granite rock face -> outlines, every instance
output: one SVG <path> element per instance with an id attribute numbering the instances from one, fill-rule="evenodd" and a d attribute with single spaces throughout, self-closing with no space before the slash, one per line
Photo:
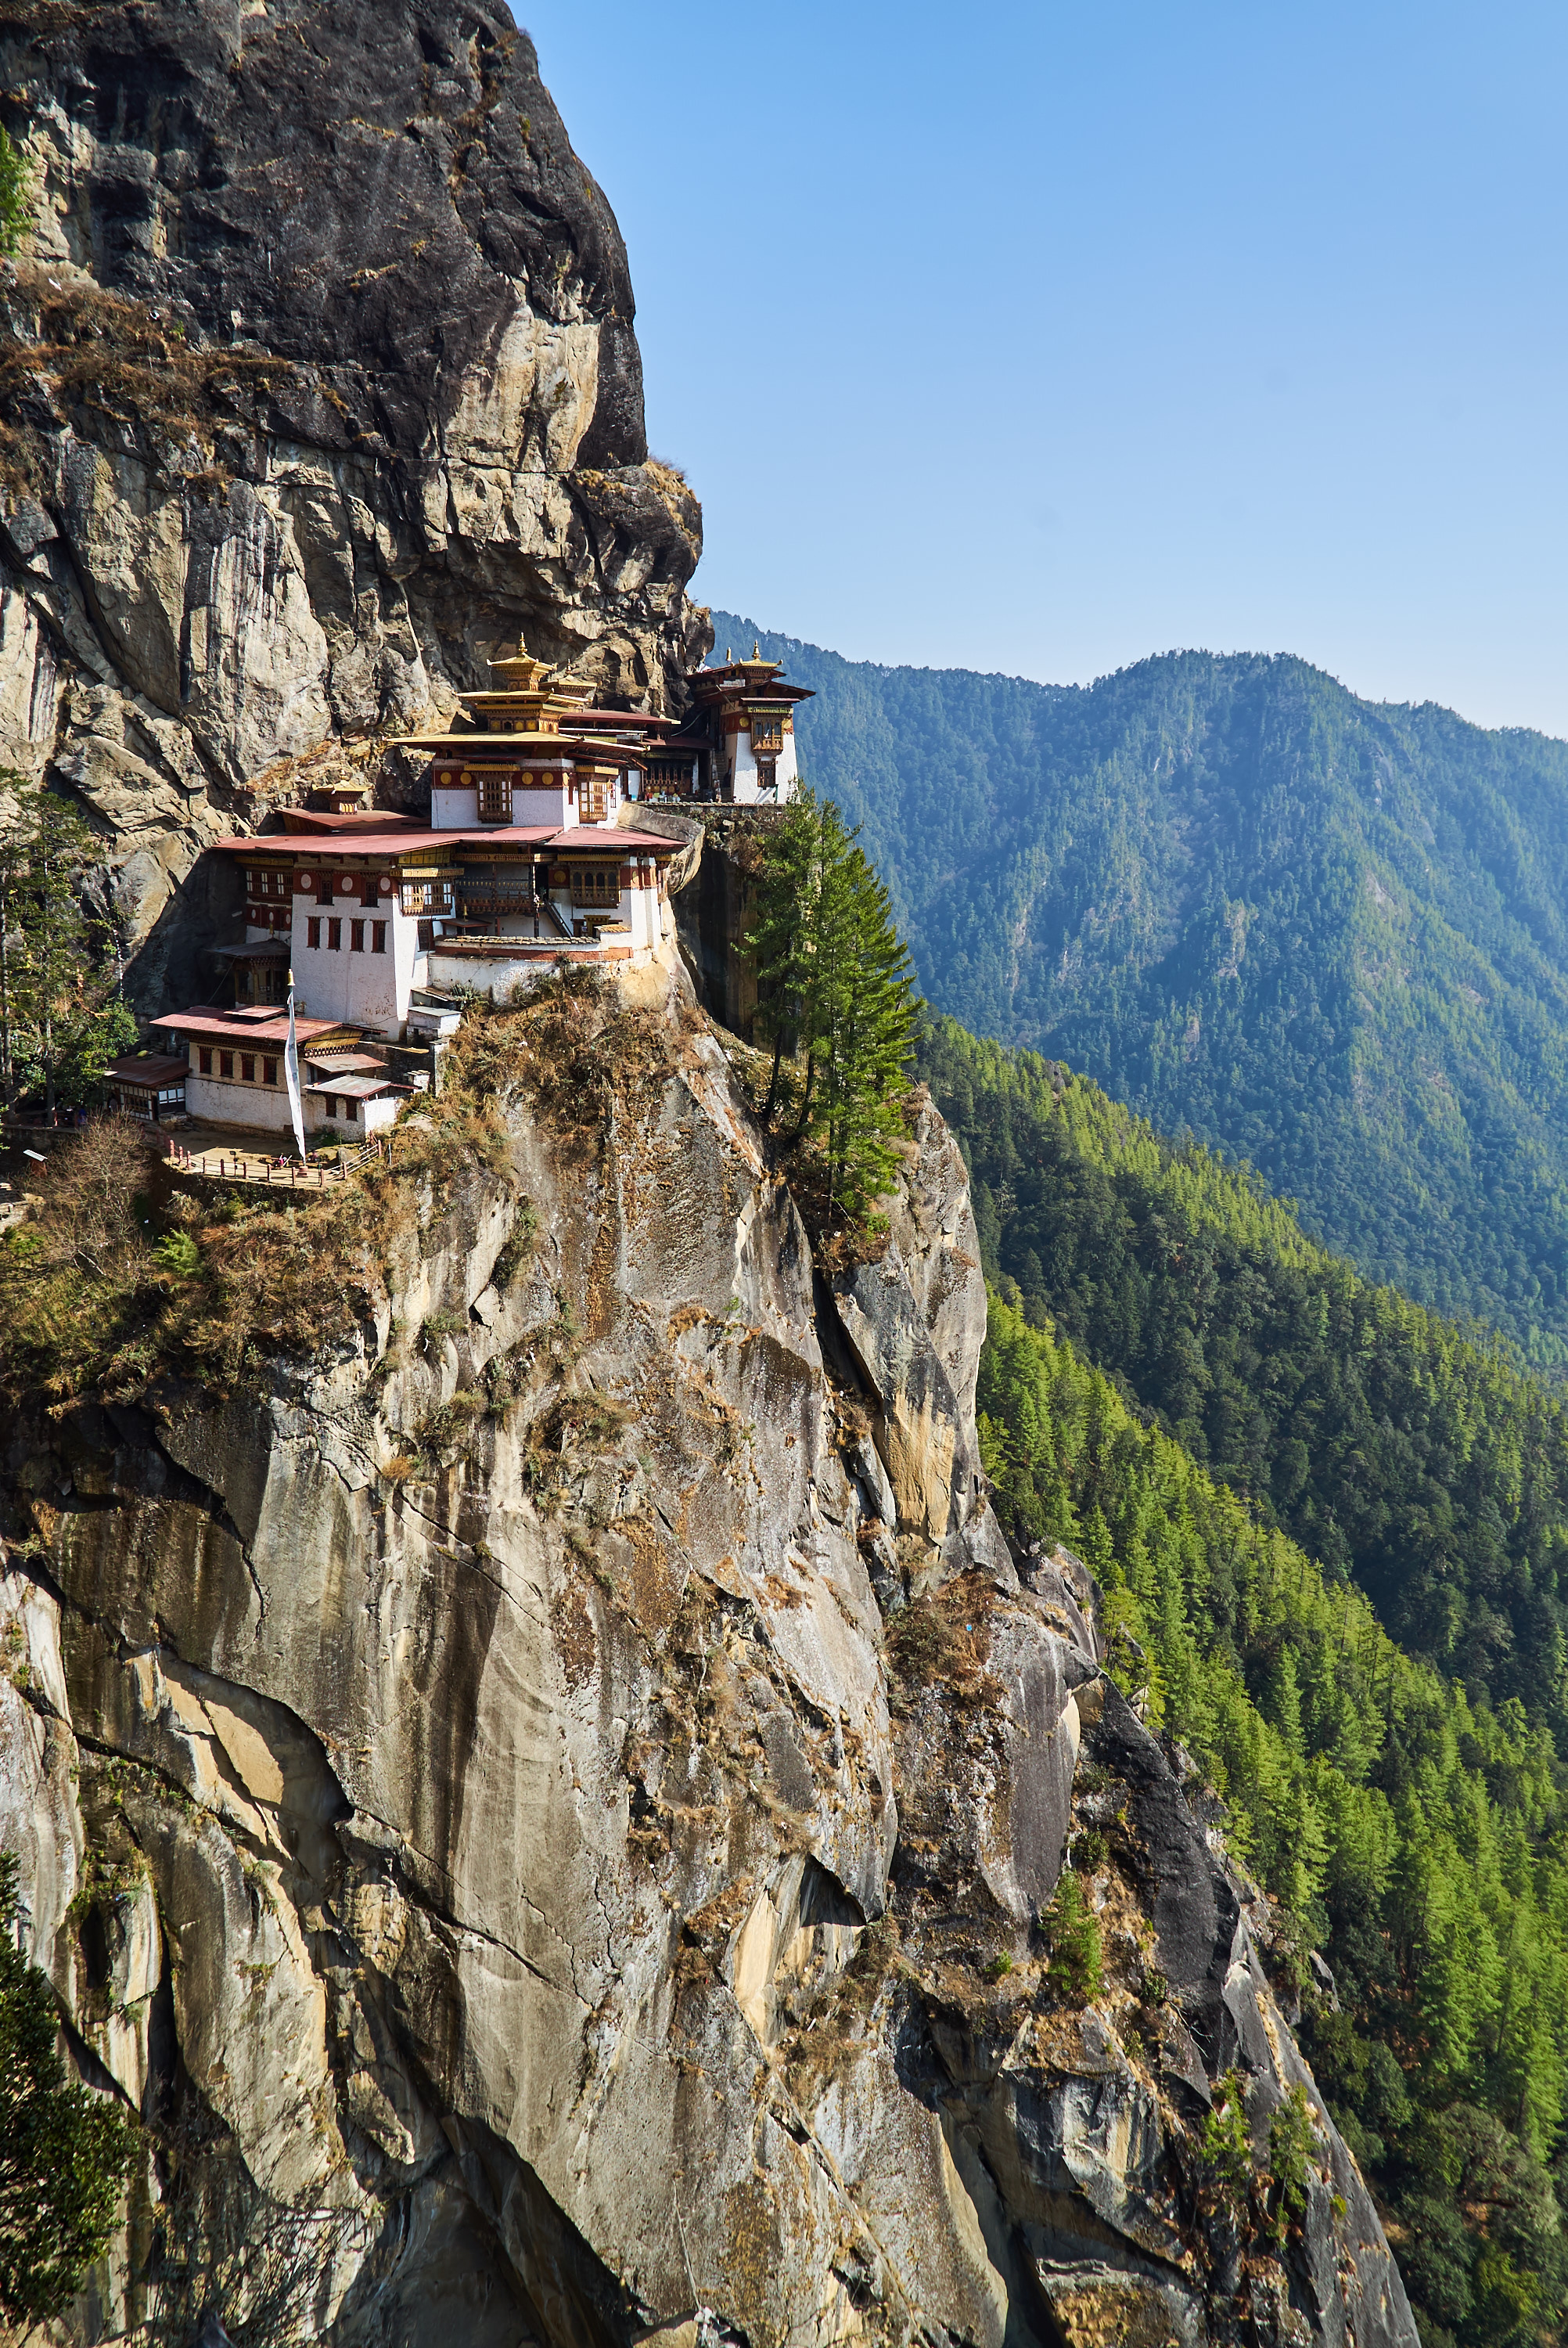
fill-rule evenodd
<path id="1" fill-rule="evenodd" d="M 1281 2245 L 1213 2215 L 1200 2147 L 1215 2077 L 1242 2066 L 1257 2146 L 1286 2086 L 1311 2087 L 1257 1960 L 1245 1891 L 1212 1851 L 1160 1749 L 1100 1670 L 1087 1576 L 1065 1555 L 1012 1561 L 969 1466 L 982 1308 L 962 1159 L 934 1110 L 922 1108 L 876 1282 L 825 1282 L 712 1036 L 677 975 L 662 1011 L 586 1010 L 621 1075 L 607 1104 L 504 1090 L 508 1163 L 425 1183 L 354 1336 L 222 1395 L 162 1383 L 138 1400 L 16 1426 L 8 1443 L 0 1829 L 22 1851 L 35 1951 L 56 1982 L 82 2068 L 142 2109 L 192 2114 L 273 2207 L 317 2212 L 333 2244 L 317 2289 L 319 2330 L 339 2343 L 624 2343 L 1293 2342 L 1415 2348 L 1401 2286 L 1353 2165 L 1320 2111 L 1307 2218 Z M 1086 2006 L 1061 1991 L 1041 1931 L 1063 1865 L 1092 1834 L 1105 1981 Z M 135 2318 L 135 2215 L 65 2336 L 113 2337 Z"/>
<path id="2" fill-rule="evenodd" d="M 527 37 L 500 9 L 358 0 L 150 0 L 152 4 L 19 10 L 0 29 L 0 114 L 32 163 L 35 228 L 14 268 L 1 268 L 0 760 L 66 785 L 114 839 L 113 901 L 137 993 L 151 1005 L 210 919 L 181 890 L 203 843 L 266 807 L 251 790 L 266 770 L 331 742 L 368 745 L 487 680 L 486 657 L 518 640 L 630 705 L 661 708 L 710 641 L 684 591 L 701 551 L 701 509 L 679 474 L 648 457 L 627 256 L 608 202 L 573 152 Z"/>

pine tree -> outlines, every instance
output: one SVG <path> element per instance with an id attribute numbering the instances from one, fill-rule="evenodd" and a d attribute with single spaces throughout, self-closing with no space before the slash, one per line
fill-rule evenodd
<path id="1" fill-rule="evenodd" d="M 12 2322 L 36 2321 L 60 2313 L 108 2239 L 136 2147 L 132 2130 L 112 2103 L 67 2080 L 56 2045 L 57 2016 L 47 1978 L 16 1947 L 17 1861 L 13 1852 L 0 1852 L 0 2313 Z"/>
<path id="2" fill-rule="evenodd" d="M 31 174 L 26 158 L 4 129 L 0 128 L 0 255 L 9 258 L 15 254 L 31 222 Z"/>
<path id="3" fill-rule="evenodd" d="M 809 964 L 806 942 L 810 923 L 805 911 L 811 906 L 821 863 L 822 810 L 810 793 L 802 793 L 769 840 L 755 891 L 753 920 L 743 942 L 754 961 L 758 989 L 754 1031 L 774 1045 L 770 1084 L 763 1113 L 764 1123 L 771 1123 L 777 1104 L 783 1057 L 800 1032 Z"/>
<path id="4" fill-rule="evenodd" d="M 830 1209 L 835 1189 L 850 1212 L 858 1213 L 887 1184 L 895 1163 L 892 1146 L 903 1129 L 902 1100 L 912 1045 L 914 988 L 907 949 L 897 934 L 886 889 L 857 846 L 851 844 L 844 867 L 845 950 L 838 960 L 839 988 L 834 998 L 835 1021 L 825 1066 L 823 1102 L 830 1176 Z"/>
<path id="5" fill-rule="evenodd" d="M 46 1108 L 52 1113 L 58 1100 L 77 1101 L 97 1082 L 109 1057 L 136 1043 L 135 1020 L 97 967 L 108 926 L 83 905 L 84 883 L 104 861 L 106 845 L 67 802 L 54 793 L 32 788 L 15 772 L 0 769 L 0 782 L 17 794 L 16 813 L 0 840 L 0 1087 L 7 1102 L 36 1082 L 44 1086 Z"/>
<path id="6" fill-rule="evenodd" d="M 759 1030 L 774 1042 L 774 1067 L 764 1117 L 774 1114 L 784 1052 L 792 1041 L 804 1064 L 800 1107 L 792 1140 L 812 1138 L 821 1145 L 828 1171 L 828 1208 L 859 1217 L 892 1174 L 894 1142 L 901 1129 L 905 1074 L 913 1046 L 915 993 L 907 949 L 897 935 L 887 894 L 835 806 L 803 792 L 768 844 L 757 894 L 756 917 L 746 941 L 756 959 Z"/>

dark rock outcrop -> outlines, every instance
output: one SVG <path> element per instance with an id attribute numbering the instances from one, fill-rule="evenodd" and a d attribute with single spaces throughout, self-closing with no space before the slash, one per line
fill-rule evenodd
<path id="1" fill-rule="evenodd" d="M 499 9 L 361 0 L 151 0 L 151 5 L 66 3 L 0 23 L 0 112 L 32 164 L 35 229 L 3 283 L 0 759 L 64 782 L 115 839 L 114 902 L 138 993 L 155 997 L 183 951 L 157 929 L 202 922 L 179 892 L 205 839 L 257 812 L 257 777 L 328 740 L 371 741 L 485 680 L 486 656 L 518 639 L 623 700 L 661 708 L 709 640 L 684 592 L 701 549 L 701 509 L 679 474 L 648 457 L 627 256 L 608 203 L 572 150 L 528 41 Z"/>

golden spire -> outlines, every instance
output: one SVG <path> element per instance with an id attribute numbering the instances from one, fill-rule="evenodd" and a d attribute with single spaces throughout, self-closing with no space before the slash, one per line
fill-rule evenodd
<path id="1" fill-rule="evenodd" d="M 505 690 L 529 692 L 538 690 L 550 673 L 548 664 L 530 658 L 519 638 L 517 652 L 489 660 L 488 664 L 498 686 Z"/>

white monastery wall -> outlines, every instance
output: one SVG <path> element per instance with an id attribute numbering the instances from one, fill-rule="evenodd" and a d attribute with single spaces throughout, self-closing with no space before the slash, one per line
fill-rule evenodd
<path id="1" fill-rule="evenodd" d="M 579 822 L 577 800 L 564 778 L 559 786 L 546 789 L 514 789 L 511 821 L 516 826 L 547 826 L 552 829 L 576 828 Z M 479 822 L 477 788 L 432 789 L 431 821 L 433 830 L 482 831 L 491 828 Z M 625 776 L 620 776 L 606 790 L 606 811 L 601 822 L 613 827 L 624 789 Z"/>
<path id="2" fill-rule="evenodd" d="M 512 803 L 514 824 L 520 827 L 545 825 L 560 829 L 574 820 L 574 814 L 569 804 L 565 784 L 552 789 L 514 790 Z"/>
<path id="3" fill-rule="evenodd" d="M 757 798 L 757 767 L 748 730 L 725 736 L 731 749 L 732 767 L 732 797 L 735 804 L 753 804 Z"/>
<path id="4" fill-rule="evenodd" d="M 621 891 L 620 903 L 621 918 L 628 923 L 633 947 L 657 946 L 662 934 L 661 902 L 656 880 L 645 880 L 642 885 Z"/>
<path id="5" fill-rule="evenodd" d="M 295 901 L 292 944 L 297 1013 L 313 1017 L 339 1019 L 395 1035 L 405 1020 L 417 950 L 417 919 L 403 913 L 396 899 L 380 900 L 373 907 L 346 897 L 318 910 L 315 899 L 300 896 Z M 373 921 L 387 923 L 386 949 L 379 955 L 373 951 Z M 351 922 L 363 922 L 364 948 L 353 950 Z M 313 948 L 308 942 L 310 922 L 319 921 L 321 943 Z M 332 921 L 338 922 L 341 944 L 334 950 L 327 942 Z"/>
<path id="6" fill-rule="evenodd" d="M 365 1098 L 333 1095 L 329 1085 L 317 1091 L 313 1087 L 304 1099 L 304 1117 L 308 1130 L 323 1124 L 348 1138 L 360 1139 L 392 1127 L 407 1096 L 385 1095 Z M 338 1114 L 333 1103 L 342 1099 L 343 1114 Z"/>
<path id="7" fill-rule="evenodd" d="M 751 733 L 743 731 L 725 738 L 733 744 L 732 796 L 735 804 L 774 804 L 774 792 L 764 792 L 759 786 L 759 763 L 753 748 Z M 794 798 L 798 778 L 798 766 L 793 726 L 784 731 L 781 750 L 769 755 L 774 768 L 777 803 L 784 804 Z"/>
<path id="8" fill-rule="evenodd" d="M 433 829 L 476 829 L 478 823 L 477 789 L 467 788 L 432 788 L 430 819 Z"/>
<path id="9" fill-rule="evenodd" d="M 188 1116 L 200 1122 L 292 1135 L 292 1117 L 282 1068 L 282 1047 L 277 1045 L 267 1056 L 277 1058 L 278 1080 L 275 1086 L 200 1075 L 194 1057 L 186 1078 L 186 1106 Z M 306 1122 L 310 1123 L 310 1106 L 306 1102 Z"/>

